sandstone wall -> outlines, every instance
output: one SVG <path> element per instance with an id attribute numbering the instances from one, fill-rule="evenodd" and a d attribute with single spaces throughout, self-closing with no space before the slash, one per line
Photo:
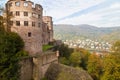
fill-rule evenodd
<path id="1" fill-rule="evenodd" d="M 35 80 L 39 80 L 44 77 L 45 74 L 47 70 L 51 63 L 58 63 L 58 57 L 57 57 L 55 52 L 47 52 L 45 53 L 44 53 L 40 55 L 29 57 L 23 58 L 20 63 L 21 65 L 21 79 L 19 80 L 30 80 L 34 79 Z"/>
<path id="2" fill-rule="evenodd" d="M 7 28 L 10 28 L 11 31 L 14 32 L 18 33 L 23 40 L 24 40 L 25 44 L 25 50 L 29 52 L 29 56 L 30 55 L 40 54 L 42 51 L 42 13 L 43 9 L 41 5 L 37 4 L 34 5 L 34 3 L 30 1 L 26 0 L 9 0 L 6 4 L 6 10 L 7 14 L 11 13 L 13 17 L 10 18 L 10 19 L 13 23 L 13 24 L 8 26 L 11 26 Z M 19 21 L 21 22 L 19 24 L 21 25 L 17 25 L 18 20 Z M 26 21 L 28 25 L 25 25 L 25 23 Z"/>
<path id="3" fill-rule="evenodd" d="M 21 74 L 20 79 L 21 80 L 32 80 L 33 78 L 33 63 L 32 58 L 25 58 L 20 61 L 21 67 L 20 73 L 21 71 L 20 76 Z"/>
<path id="4" fill-rule="evenodd" d="M 53 24 L 52 17 L 48 16 L 43 16 L 43 22 L 47 25 L 48 29 L 49 41 L 52 42 L 53 40 Z"/>

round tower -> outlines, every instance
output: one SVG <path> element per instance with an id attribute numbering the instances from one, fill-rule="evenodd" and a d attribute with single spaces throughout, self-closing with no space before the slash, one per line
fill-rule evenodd
<path id="1" fill-rule="evenodd" d="M 50 16 L 43 16 L 43 22 L 47 25 L 49 32 L 49 41 L 52 42 L 53 40 L 53 24 L 52 17 Z"/>
<path id="2" fill-rule="evenodd" d="M 10 31 L 18 33 L 24 41 L 25 43 L 25 50 L 29 52 L 29 56 L 30 55 L 40 54 L 42 51 L 42 42 L 41 44 L 42 38 L 41 39 L 42 30 L 41 32 L 42 28 L 42 13 L 43 9 L 41 5 L 37 4 L 34 5 L 34 3 L 28 0 L 9 0 L 6 4 L 6 12 L 11 14 L 13 16 L 10 19 L 10 27 L 7 28 L 10 28 Z"/>

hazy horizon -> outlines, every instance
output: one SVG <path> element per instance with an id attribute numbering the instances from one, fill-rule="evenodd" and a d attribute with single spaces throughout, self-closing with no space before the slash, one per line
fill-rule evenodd
<path id="1" fill-rule="evenodd" d="M 120 27 L 120 26 L 110 26 L 104 27 L 98 26 L 87 24 L 53 24 L 56 25 L 71 25 L 75 26 L 79 25 L 77 26 L 82 25 L 87 25 L 99 28 L 111 28 L 116 27 Z"/>

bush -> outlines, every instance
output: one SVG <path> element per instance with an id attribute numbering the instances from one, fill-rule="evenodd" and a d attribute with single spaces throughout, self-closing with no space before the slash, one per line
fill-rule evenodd
<path id="1" fill-rule="evenodd" d="M 44 45 L 43 44 L 42 49 L 44 52 L 48 50 L 54 46 L 51 45 Z"/>
<path id="2" fill-rule="evenodd" d="M 20 51 L 23 50 L 24 44 L 23 40 L 22 40 L 18 34 L 10 32 L 8 33 L 9 32 L 4 32 L 6 31 L 2 28 L 4 27 L 0 25 L 0 80 L 18 80 L 19 78 L 19 67 L 20 69 L 19 62 L 19 57 L 24 56 L 24 51 Z"/>

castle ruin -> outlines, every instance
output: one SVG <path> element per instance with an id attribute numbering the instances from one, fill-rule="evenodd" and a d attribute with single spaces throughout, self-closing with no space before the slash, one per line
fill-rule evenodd
<path id="1" fill-rule="evenodd" d="M 53 41 L 53 24 L 52 17 L 48 16 L 43 16 L 43 9 L 41 5 L 39 4 L 34 4 L 32 1 L 28 0 L 8 0 L 6 4 L 6 8 L 5 15 L 6 13 L 5 18 L 6 16 L 8 20 L 6 26 L 7 31 L 14 32 L 18 33 L 23 40 L 25 44 L 25 45 L 24 49 L 29 52 L 29 56 L 27 58 L 23 58 L 20 63 L 21 65 L 20 76 L 20 80 L 40 80 L 44 75 L 48 68 L 51 63 L 58 63 L 58 56 L 56 56 L 56 52 L 48 52 L 44 53 L 42 50 L 42 46 L 49 43 Z M 11 18 L 9 18 L 9 16 L 10 14 Z"/>
<path id="2" fill-rule="evenodd" d="M 24 41 L 25 43 L 25 50 L 29 52 L 29 55 L 33 55 L 40 54 L 42 51 L 42 45 L 47 44 L 48 44 L 48 43 L 53 41 L 53 26 L 52 17 L 48 16 L 43 16 L 43 9 L 41 5 L 39 4 L 35 4 L 29 0 L 9 0 L 6 4 L 6 13 L 11 15 L 14 16 L 10 18 L 10 24 L 7 25 L 7 29 L 13 32 L 15 32 L 19 34 Z"/>

